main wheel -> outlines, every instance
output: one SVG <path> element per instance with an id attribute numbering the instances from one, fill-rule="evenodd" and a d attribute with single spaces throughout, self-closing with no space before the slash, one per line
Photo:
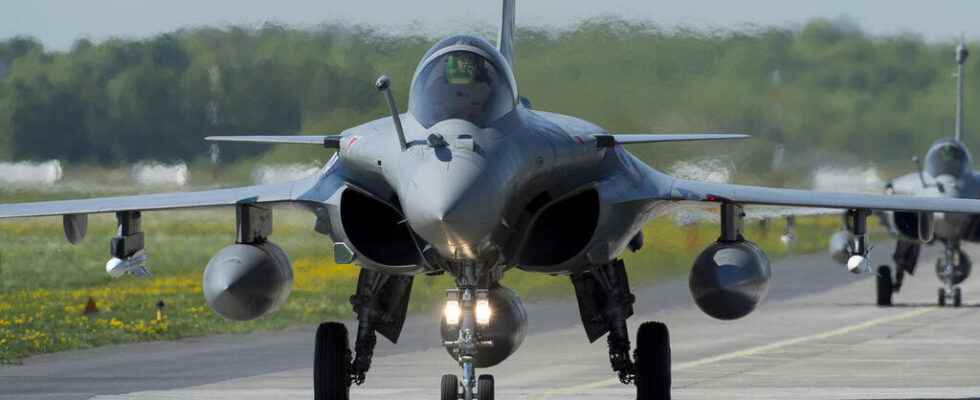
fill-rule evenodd
<path id="1" fill-rule="evenodd" d="M 441 400 L 458 400 L 459 396 L 459 380 L 457 376 L 451 374 L 447 374 L 442 376 L 441 383 Z"/>
<path id="2" fill-rule="evenodd" d="M 349 370 L 351 363 L 351 352 L 349 346 L 347 329 L 342 323 L 328 322 L 320 325 L 317 330 L 316 336 L 314 362 L 314 400 L 349 400 L 350 378 Z"/>
<path id="3" fill-rule="evenodd" d="M 959 307 L 962 305 L 961 300 L 961 290 L 958 286 L 954 289 L 953 296 L 953 306 L 955 307 Z"/>
<path id="4" fill-rule="evenodd" d="M 494 379 L 492 375 L 480 375 L 477 381 L 477 386 L 478 396 L 479 400 L 494 400 Z"/>
<path id="5" fill-rule="evenodd" d="M 878 268 L 876 281 L 877 297 L 877 306 L 892 306 L 893 283 L 890 269 L 887 265 L 883 265 Z"/>
<path id="6" fill-rule="evenodd" d="M 943 308 L 946 304 L 946 292 L 944 288 L 939 288 L 938 293 L 938 305 Z"/>
<path id="7" fill-rule="evenodd" d="M 657 399 L 670 400 L 671 374 L 671 362 L 669 332 L 665 324 L 658 322 L 646 322 L 640 326 L 636 338 L 637 346 L 634 353 L 635 365 L 635 382 L 638 400 Z"/>

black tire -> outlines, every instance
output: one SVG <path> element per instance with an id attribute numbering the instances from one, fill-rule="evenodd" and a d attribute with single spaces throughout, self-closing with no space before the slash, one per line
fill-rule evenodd
<path id="1" fill-rule="evenodd" d="M 328 322 L 320 325 L 317 330 L 316 336 L 314 362 L 314 400 L 349 400 L 351 354 L 348 339 L 348 331 L 342 323 Z"/>
<path id="2" fill-rule="evenodd" d="M 961 294 L 961 289 L 958 287 L 954 289 L 953 298 L 953 306 L 956 307 L 961 307 L 962 303 Z"/>
<path id="3" fill-rule="evenodd" d="M 946 293 L 944 288 L 939 288 L 938 293 L 938 306 L 943 307 L 946 305 Z"/>
<path id="4" fill-rule="evenodd" d="M 665 324 L 658 322 L 646 322 L 641 325 L 638 331 L 636 339 L 637 345 L 634 355 L 636 371 L 635 380 L 638 400 L 648 400 L 652 399 L 665 400 L 670 400 L 671 374 L 671 361 L 669 331 Z"/>
<path id="5" fill-rule="evenodd" d="M 492 375 L 480 375 L 477 381 L 477 385 L 478 397 L 479 400 L 494 400 L 494 379 Z"/>
<path id="6" fill-rule="evenodd" d="M 877 306 L 892 306 L 893 285 L 891 271 L 887 265 L 883 265 L 878 268 L 876 281 L 877 301 Z"/>
<path id="7" fill-rule="evenodd" d="M 447 374 L 442 376 L 441 383 L 441 400 L 458 400 L 459 390 L 459 378 L 455 375 Z"/>

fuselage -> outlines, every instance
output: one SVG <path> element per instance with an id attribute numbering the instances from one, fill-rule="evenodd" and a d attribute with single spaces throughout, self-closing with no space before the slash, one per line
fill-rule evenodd
<path id="1" fill-rule="evenodd" d="M 484 129 L 461 119 L 444 120 L 426 129 L 410 112 L 400 115 L 409 146 L 402 152 L 390 118 L 383 118 L 349 130 L 340 145 L 337 162 L 342 163 L 352 184 L 389 202 L 403 214 L 405 221 L 420 239 L 420 251 L 428 253 L 424 260 L 451 263 L 475 263 L 481 265 L 517 265 L 530 269 L 558 273 L 573 272 L 591 262 L 601 262 L 618 254 L 643 224 L 645 213 L 637 213 L 635 208 L 648 209 L 655 205 L 643 202 L 617 201 L 617 186 L 629 184 L 630 177 L 641 180 L 646 167 L 623 149 L 597 146 L 595 135 L 605 133 L 600 127 L 576 118 L 519 107 Z M 567 237 L 571 242 L 535 242 L 538 237 Z M 575 255 L 555 247 L 574 247 Z M 535 229 L 547 231 L 548 235 L 535 235 Z"/>
<path id="2" fill-rule="evenodd" d="M 599 144 L 595 135 L 608 133 L 599 126 L 574 117 L 533 110 L 520 100 L 510 64 L 495 47 L 480 38 L 456 36 L 441 40 L 426 53 L 415 72 L 410 90 L 408 111 L 397 116 L 405 134 L 403 147 L 393 117 L 383 118 L 343 131 L 336 160 L 327 167 L 337 170 L 329 176 L 343 176 L 347 194 L 328 202 L 322 226 L 335 240 L 335 250 L 358 260 L 360 264 L 393 273 L 412 273 L 437 270 L 458 272 L 460 264 L 485 267 L 514 266 L 547 273 L 570 273 L 610 262 L 623 251 L 658 205 L 648 194 L 669 191 L 670 178 L 655 172 L 620 147 Z M 373 216 L 368 220 L 344 216 L 356 214 Z"/>
<path id="3" fill-rule="evenodd" d="M 965 145 L 954 139 L 942 139 L 935 142 L 925 155 L 921 172 L 910 173 L 895 179 L 888 184 L 888 190 L 894 193 L 930 197 L 973 199 L 980 199 L 980 183 L 973 169 L 972 157 Z M 980 241 L 980 219 L 977 215 L 961 214 L 949 214 L 937 213 L 934 217 L 934 237 L 943 241 Z M 902 234 L 911 239 L 919 239 L 912 228 L 912 220 L 917 218 L 913 214 L 897 212 L 892 219 L 893 226 Z"/>

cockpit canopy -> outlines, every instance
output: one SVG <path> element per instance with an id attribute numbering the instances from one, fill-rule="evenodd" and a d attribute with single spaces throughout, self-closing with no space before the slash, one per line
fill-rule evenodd
<path id="1" fill-rule="evenodd" d="M 925 171 L 930 175 L 934 177 L 942 175 L 960 176 L 970 170 L 972 163 L 972 158 L 966 149 L 959 142 L 948 140 L 944 140 L 936 143 L 931 147 L 926 156 Z"/>
<path id="2" fill-rule="evenodd" d="M 482 39 L 466 36 L 456 36 L 440 41 L 427 52 L 415 73 L 409 99 L 409 111 L 426 128 L 446 119 L 462 119 L 484 128 L 494 121 L 513 111 L 517 102 L 516 83 L 509 65 L 496 48 Z"/>

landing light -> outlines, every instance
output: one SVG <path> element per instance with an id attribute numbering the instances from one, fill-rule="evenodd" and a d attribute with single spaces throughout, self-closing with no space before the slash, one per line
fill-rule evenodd
<path id="1" fill-rule="evenodd" d="M 447 300 L 444 310 L 444 314 L 448 325 L 458 325 L 462 311 L 458 300 Z"/>
<path id="2" fill-rule="evenodd" d="M 492 316 L 492 312 L 488 299 L 479 299 L 476 304 L 476 319 L 477 323 L 481 325 L 485 325 L 489 324 Z"/>

